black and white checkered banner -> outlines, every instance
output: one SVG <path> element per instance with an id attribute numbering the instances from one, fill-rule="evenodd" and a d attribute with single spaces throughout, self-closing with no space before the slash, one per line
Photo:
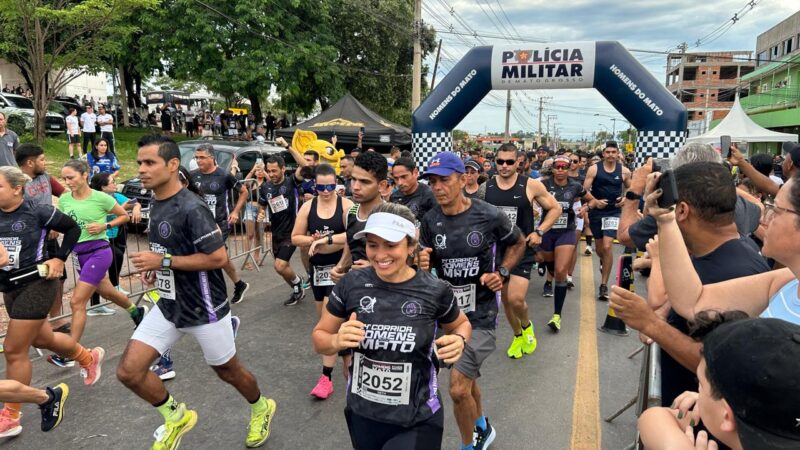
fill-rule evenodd
<path id="1" fill-rule="evenodd" d="M 637 134 L 636 149 L 636 163 L 637 167 L 643 165 L 649 156 L 655 159 L 664 159 L 671 158 L 684 144 L 688 133 L 681 131 L 646 131 L 640 130 Z"/>
<path id="2" fill-rule="evenodd" d="M 422 132 L 422 133 L 412 133 L 412 145 L 414 158 L 421 171 L 427 168 L 427 164 L 429 159 L 438 153 L 444 151 L 453 151 L 452 132 Z"/>

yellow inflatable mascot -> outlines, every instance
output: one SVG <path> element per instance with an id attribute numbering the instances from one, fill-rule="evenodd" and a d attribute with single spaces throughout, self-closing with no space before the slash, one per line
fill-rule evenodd
<path id="1" fill-rule="evenodd" d="M 297 129 L 293 136 L 291 146 L 302 154 L 309 150 L 316 152 L 319 156 L 319 162 L 328 164 L 335 168 L 337 176 L 340 172 L 340 161 L 345 155 L 342 149 L 337 150 L 333 144 L 327 141 L 318 139 L 315 132 Z"/>

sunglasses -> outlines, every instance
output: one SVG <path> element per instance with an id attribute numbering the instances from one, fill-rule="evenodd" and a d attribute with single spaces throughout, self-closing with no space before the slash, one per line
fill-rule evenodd
<path id="1" fill-rule="evenodd" d="M 495 162 L 498 165 L 509 165 L 509 166 L 513 165 L 517 162 L 516 159 L 496 159 Z"/>
<path id="2" fill-rule="evenodd" d="M 573 164 L 578 164 L 579 162 L 580 161 L 576 159 L 572 159 L 571 162 Z"/>
<path id="3" fill-rule="evenodd" d="M 316 190 L 320 192 L 324 192 L 326 191 L 331 192 L 335 190 L 337 185 L 335 183 L 333 184 L 317 184 L 316 186 Z"/>
<path id="4" fill-rule="evenodd" d="M 567 164 L 555 164 L 552 166 L 554 170 L 567 170 L 569 169 L 569 165 Z"/>

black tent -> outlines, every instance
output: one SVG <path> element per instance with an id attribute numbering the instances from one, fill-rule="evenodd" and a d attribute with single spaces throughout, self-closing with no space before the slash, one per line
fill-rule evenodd
<path id="1" fill-rule="evenodd" d="M 393 145 L 410 149 L 411 143 L 411 130 L 400 125 L 390 122 L 365 106 L 348 92 L 337 102 L 329 108 L 318 115 L 295 126 L 276 130 L 276 134 L 290 140 L 296 129 L 315 132 L 319 139 L 330 140 L 331 136 L 335 133 L 337 137 L 337 147 L 349 150 L 355 147 L 357 143 L 359 128 L 364 127 L 364 135 L 361 146 L 365 149 L 373 146 L 376 150 L 385 152 Z"/>

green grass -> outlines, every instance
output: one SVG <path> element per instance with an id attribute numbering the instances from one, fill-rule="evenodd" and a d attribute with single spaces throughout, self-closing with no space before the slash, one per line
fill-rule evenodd
<path id="1" fill-rule="evenodd" d="M 120 174 L 115 182 L 119 183 L 136 176 L 137 168 L 136 164 L 137 142 L 141 136 L 155 132 L 160 133 L 161 130 L 142 128 L 119 128 L 114 130 L 115 136 L 115 151 L 121 167 Z M 47 172 L 60 179 L 60 169 L 69 158 L 69 154 L 67 140 L 65 135 L 46 137 L 44 145 L 47 162 Z M 174 135 L 173 138 L 177 141 L 187 140 L 186 135 Z M 21 136 L 22 142 L 28 142 L 32 140 L 30 135 Z"/>

